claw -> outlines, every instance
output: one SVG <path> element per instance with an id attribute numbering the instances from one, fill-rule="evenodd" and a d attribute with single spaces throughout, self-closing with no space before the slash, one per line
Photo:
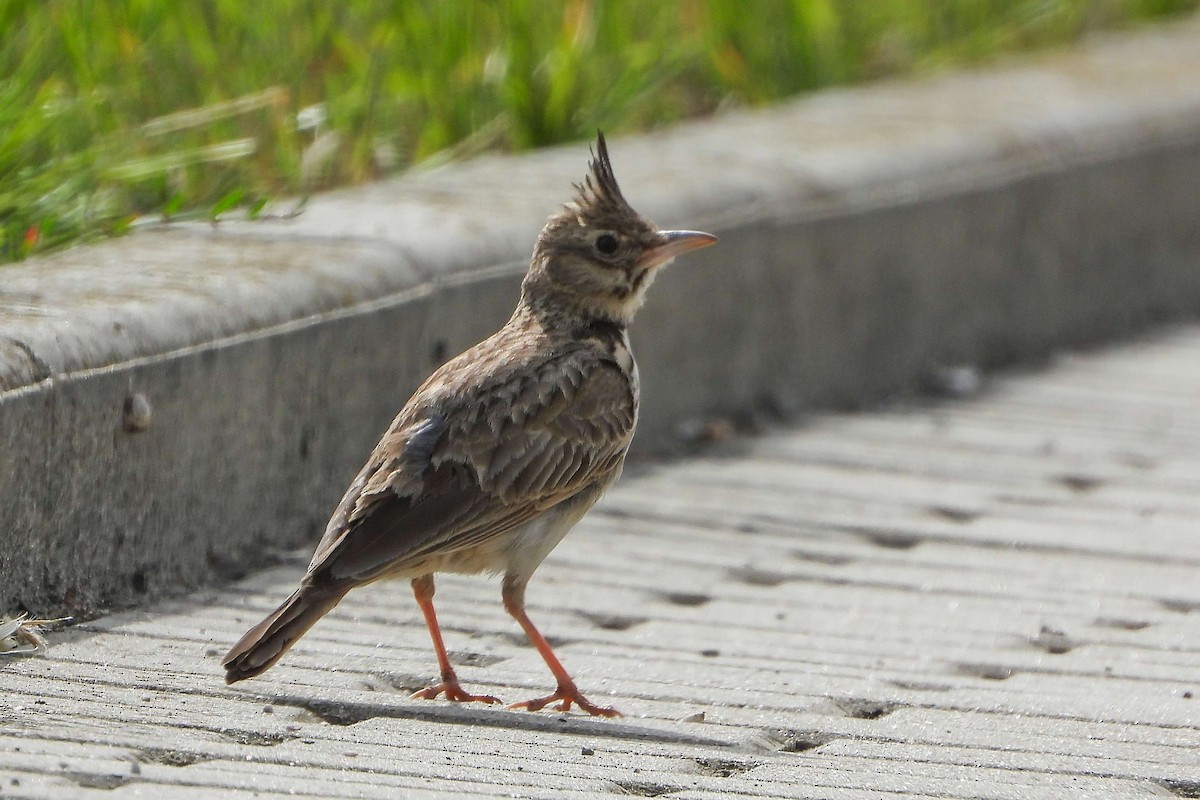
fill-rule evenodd
<path id="1" fill-rule="evenodd" d="M 511 704 L 507 708 L 515 710 L 521 709 L 533 712 L 541 709 L 552 703 L 559 702 L 555 710 L 564 712 L 569 711 L 572 703 L 593 716 L 612 717 L 619 717 L 624 716 L 614 708 L 597 706 L 588 700 L 573 686 L 564 686 L 560 685 L 554 693 L 543 697 Z"/>
<path id="2" fill-rule="evenodd" d="M 417 691 L 411 695 L 409 699 L 423 699 L 430 700 L 435 699 L 440 695 L 444 695 L 447 700 L 455 702 L 480 702 L 488 704 L 496 704 L 501 702 L 498 698 L 488 695 L 476 695 L 466 692 L 456 680 L 446 680 Z"/>

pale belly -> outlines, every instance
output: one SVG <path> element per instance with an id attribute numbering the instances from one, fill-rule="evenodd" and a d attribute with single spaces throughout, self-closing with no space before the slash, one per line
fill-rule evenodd
<path id="1" fill-rule="evenodd" d="M 580 520 L 607 488 L 611 481 L 589 488 L 549 509 L 523 525 L 469 548 L 428 558 L 415 567 L 388 574 L 387 578 L 412 578 L 431 573 L 444 572 L 464 574 L 501 573 L 520 579 L 527 579 L 574 525 Z"/>

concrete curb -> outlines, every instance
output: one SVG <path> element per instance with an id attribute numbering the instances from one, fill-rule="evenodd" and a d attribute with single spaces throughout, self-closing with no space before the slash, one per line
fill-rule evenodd
<path id="1" fill-rule="evenodd" d="M 662 276 L 634 330 L 646 400 L 639 443 L 643 451 L 664 447 L 681 420 L 698 416 L 848 403 L 910 386 L 922 371 L 942 363 L 996 364 L 1111 336 L 1148 321 L 1200 312 L 1200 23 L 1190 21 L 999 69 L 824 94 L 764 112 L 735 115 L 611 144 L 616 170 L 633 205 L 662 223 L 704 227 L 722 235 L 722 246 L 697 254 Z M 316 199 L 297 221 L 158 230 L 2 269 L 0 282 L 0 530 L 12 532 L 0 553 L 0 606 L 83 614 L 240 573 L 273 550 L 308 542 L 387 421 L 433 364 L 490 332 L 509 314 L 535 233 L 585 167 L 585 148 L 580 145 L 519 157 L 492 157 Z"/>

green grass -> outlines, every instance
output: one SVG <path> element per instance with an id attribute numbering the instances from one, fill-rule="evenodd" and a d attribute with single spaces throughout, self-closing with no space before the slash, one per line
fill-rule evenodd
<path id="1" fill-rule="evenodd" d="M 268 197 L 301 196 L 316 189 L 374 179 L 428 159 L 458 158 L 489 149 L 523 149 L 588 137 L 599 127 L 612 132 L 644 129 L 730 107 L 756 105 L 826 86 L 975 62 L 1005 52 L 1069 42 L 1088 32 L 1196 9 L 1200 0 L 685 0 L 670 3 L 641 0 L 394 0 L 275 0 L 263 3 L 228 0 L 164 3 L 153 0 L 10 0 L 0 5 L 0 246 L 0 261 L 124 230 L 145 217 L 212 217 L 238 206 L 257 214 Z"/>

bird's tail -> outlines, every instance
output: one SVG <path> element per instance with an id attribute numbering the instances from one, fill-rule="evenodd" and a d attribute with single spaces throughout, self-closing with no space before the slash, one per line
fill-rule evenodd
<path id="1" fill-rule="evenodd" d="M 258 675 L 271 667 L 323 616 L 335 606 L 347 592 L 349 587 L 334 589 L 301 586 L 271 614 L 244 634 L 223 659 L 223 665 L 226 669 L 225 682 L 229 684 Z"/>

